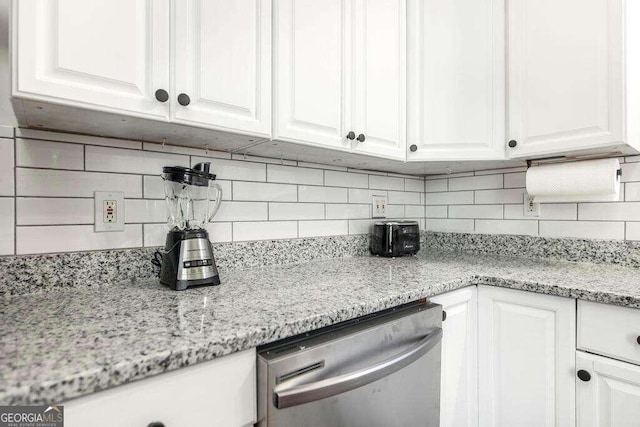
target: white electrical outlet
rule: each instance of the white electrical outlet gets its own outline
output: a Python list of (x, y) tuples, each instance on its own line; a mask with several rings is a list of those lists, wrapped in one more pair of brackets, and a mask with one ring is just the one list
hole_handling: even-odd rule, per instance
[(95, 232), (101, 232), (124, 231), (124, 192), (95, 191), (94, 195), (95, 215)]
[(376, 195), (372, 195), (372, 218), (386, 218), (387, 208), (387, 200), (386, 196)]
[(524, 195), (524, 217), (540, 217), (540, 203), (536, 202), (533, 196), (529, 196), (526, 192)]

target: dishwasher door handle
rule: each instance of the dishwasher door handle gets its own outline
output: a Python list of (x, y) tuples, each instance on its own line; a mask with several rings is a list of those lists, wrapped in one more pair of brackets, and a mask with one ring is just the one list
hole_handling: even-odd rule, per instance
[(304, 384), (285, 390), (274, 392), (274, 403), (277, 409), (282, 409), (318, 400), (340, 394), (360, 387), (385, 377), (409, 365), (430, 351), (442, 338), (442, 329), (437, 327), (431, 329), (427, 335), (404, 351), (367, 368), (308, 384)]

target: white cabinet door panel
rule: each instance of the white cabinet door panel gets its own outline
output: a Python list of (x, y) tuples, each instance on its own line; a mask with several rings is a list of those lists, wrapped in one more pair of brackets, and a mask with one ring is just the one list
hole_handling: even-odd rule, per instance
[[(269, 136), (271, 128), (271, 0), (189, 0), (176, 3), (175, 77), (174, 105), (173, 117), (175, 122)], [(190, 104), (184, 107), (175, 101), (181, 92), (190, 96)]]
[(585, 370), (591, 375), (591, 379), (585, 382), (576, 377), (577, 407), (577, 413), (578, 427), (635, 427), (640, 425), (640, 367), (606, 358), (578, 351), (576, 354), (577, 370)]
[(509, 139), (517, 140), (517, 146), (509, 149), (510, 158), (525, 157), (601, 147), (623, 141), (624, 89), (623, 0), (512, 0), (508, 2), (509, 50)]
[(505, 109), (504, 34), (505, 8), (503, 0), (409, 0), (409, 111), (408, 124), (409, 134), (407, 146), (416, 145), (417, 151), (408, 151), (408, 160), (469, 160), (504, 159), (504, 147)]
[(353, 112), (354, 118), (352, 130), (358, 135), (363, 134), (366, 138), (364, 142), (353, 141), (355, 152), (405, 160), (406, 120), (405, 116), (406, 106), (406, 0), (357, 0), (355, 10), (355, 41), (354, 46), (355, 66), (353, 70), (355, 94)]
[(480, 388), (479, 423), (481, 427), (569, 427), (575, 425), (575, 300), (572, 299), (479, 285), (478, 296), (479, 330), (479, 380)]
[(71, 427), (89, 426), (94, 427), (146, 427), (152, 422), (161, 422), (168, 427), (183, 427), (200, 426), (205, 427), (253, 425), (257, 420), (256, 367), (256, 357), (255, 348), (237, 353), (117, 387), (76, 399), (64, 402), (65, 424)]
[(345, 150), (350, 150), (345, 130), (350, 123), (345, 123), (345, 106), (350, 104), (348, 84), (350, 72), (349, 62), (352, 25), (348, 20), (352, 15), (352, 0), (277, 0), (274, 4), (275, 30), (274, 44), (275, 48), (275, 109), (274, 138)]
[(170, 0), (14, 0), (13, 5), (14, 21), (18, 24), (14, 27), (13, 96), (49, 101), (87, 108), (111, 111), (144, 117), (168, 119), (169, 110), (168, 103), (157, 102), (154, 94), (157, 89), (169, 90)]
[(446, 319), (443, 323), (441, 395), (440, 427), (476, 427), (478, 423), (478, 380), (477, 337), (477, 290), (476, 285), (437, 296), (430, 299), (434, 303), (441, 304), (446, 314)]

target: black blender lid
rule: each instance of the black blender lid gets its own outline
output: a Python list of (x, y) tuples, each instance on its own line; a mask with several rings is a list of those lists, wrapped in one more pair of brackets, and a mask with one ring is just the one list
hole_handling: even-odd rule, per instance
[(174, 182), (198, 186), (208, 186), (210, 180), (215, 180), (217, 175), (210, 173), (210, 162), (209, 162), (195, 164), (193, 168), (188, 168), (180, 166), (167, 166), (163, 167), (163, 174), (165, 179)]

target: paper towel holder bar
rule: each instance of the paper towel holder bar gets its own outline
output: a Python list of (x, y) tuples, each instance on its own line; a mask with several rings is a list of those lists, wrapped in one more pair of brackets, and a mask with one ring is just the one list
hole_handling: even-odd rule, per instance
[[(620, 157), (624, 155), (620, 152), (610, 152), (608, 153), (591, 154), (576, 156), (555, 156), (536, 159), (530, 159), (526, 160), (527, 168), (533, 166), (542, 164), (565, 163), (586, 160), (604, 159), (605, 158)], [(619, 176), (621, 173), (619, 171)]]

